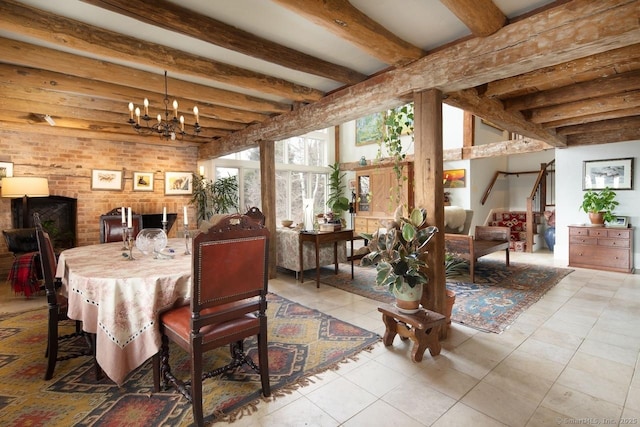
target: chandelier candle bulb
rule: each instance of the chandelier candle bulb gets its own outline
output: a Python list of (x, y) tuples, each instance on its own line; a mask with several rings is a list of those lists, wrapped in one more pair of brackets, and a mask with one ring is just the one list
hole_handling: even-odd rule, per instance
[(134, 109), (134, 105), (131, 101), (128, 105), (128, 107), (130, 114), (130, 123), (133, 123)]
[(180, 126), (182, 131), (184, 131), (184, 116), (181, 115), (180, 118)]
[(144, 108), (144, 113), (145, 117), (148, 117), (148, 112), (149, 102), (147, 98), (145, 98), (143, 102)]
[(174, 100), (173, 103), (174, 117), (177, 117), (178, 111), (178, 104), (177, 100)]
[(196, 125), (199, 121), (199, 111), (197, 106), (194, 106), (193, 108), (193, 112), (195, 119)]
[(162, 119), (161, 114), (158, 114), (157, 119), (158, 123), (161, 123), (162, 121)]
[(136, 107), (135, 110), (136, 119), (138, 127), (140, 124), (140, 111), (139, 107)]

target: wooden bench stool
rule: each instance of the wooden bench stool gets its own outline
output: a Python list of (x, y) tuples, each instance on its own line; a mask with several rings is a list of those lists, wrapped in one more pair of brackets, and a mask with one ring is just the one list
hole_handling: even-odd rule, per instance
[(430, 354), (434, 356), (438, 355), (441, 350), (441, 346), (438, 337), (440, 326), (445, 324), (446, 318), (444, 315), (422, 308), (416, 314), (408, 314), (402, 313), (393, 305), (387, 304), (377, 309), (382, 313), (382, 318), (386, 328), (383, 339), (385, 346), (391, 346), (396, 335), (400, 335), (401, 339), (409, 339), (413, 340), (412, 357), (413, 362), (420, 362), (426, 349), (429, 348)]

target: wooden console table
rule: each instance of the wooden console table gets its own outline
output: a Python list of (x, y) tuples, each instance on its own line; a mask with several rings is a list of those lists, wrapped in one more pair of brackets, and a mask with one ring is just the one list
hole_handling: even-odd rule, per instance
[[(316, 284), (319, 289), (320, 266), (319, 257), (319, 249), (322, 244), (334, 242), (334, 255), (335, 273), (337, 274), (338, 270), (337, 247), (337, 243), (340, 241), (351, 241), (351, 252), (353, 255), (353, 230), (349, 229), (330, 232), (304, 231), (299, 232), (299, 251), (300, 273), (300, 283), (304, 282), (303, 249), (304, 242), (312, 242), (315, 246), (316, 272)], [(351, 278), (354, 279), (354, 268), (353, 257), (351, 257)]]
[(387, 304), (378, 308), (382, 315), (386, 328), (383, 338), (385, 346), (391, 346), (396, 335), (400, 335), (402, 339), (409, 339), (413, 340), (412, 357), (413, 362), (420, 362), (423, 358), (424, 351), (428, 348), (432, 356), (440, 355), (441, 347), (438, 337), (440, 326), (446, 323), (446, 317), (441, 314), (422, 308), (416, 314), (408, 314), (402, 313), (393, 305)]

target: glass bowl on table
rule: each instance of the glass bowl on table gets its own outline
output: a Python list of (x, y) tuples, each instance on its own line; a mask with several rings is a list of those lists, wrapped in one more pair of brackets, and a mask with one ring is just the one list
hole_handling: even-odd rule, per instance
[(148, 228), (140, 231), (136, 238), (136, 247), (145, 255), (153, 254), (153, 258), (161, 258), (165, 256), (163, 252), (168, 242), (167, 234), (161, 229), (157, 228)]

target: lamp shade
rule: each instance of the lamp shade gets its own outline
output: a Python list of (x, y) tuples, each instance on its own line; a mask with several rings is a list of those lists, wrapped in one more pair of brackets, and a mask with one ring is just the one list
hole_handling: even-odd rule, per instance
[(30, 197), (45, 197), (49, 196), (48, 178), (32, 177), (8, 177), (2, 179), (2, 187), (1, 196), (7, 198), (21, 198), (25, 196)]

